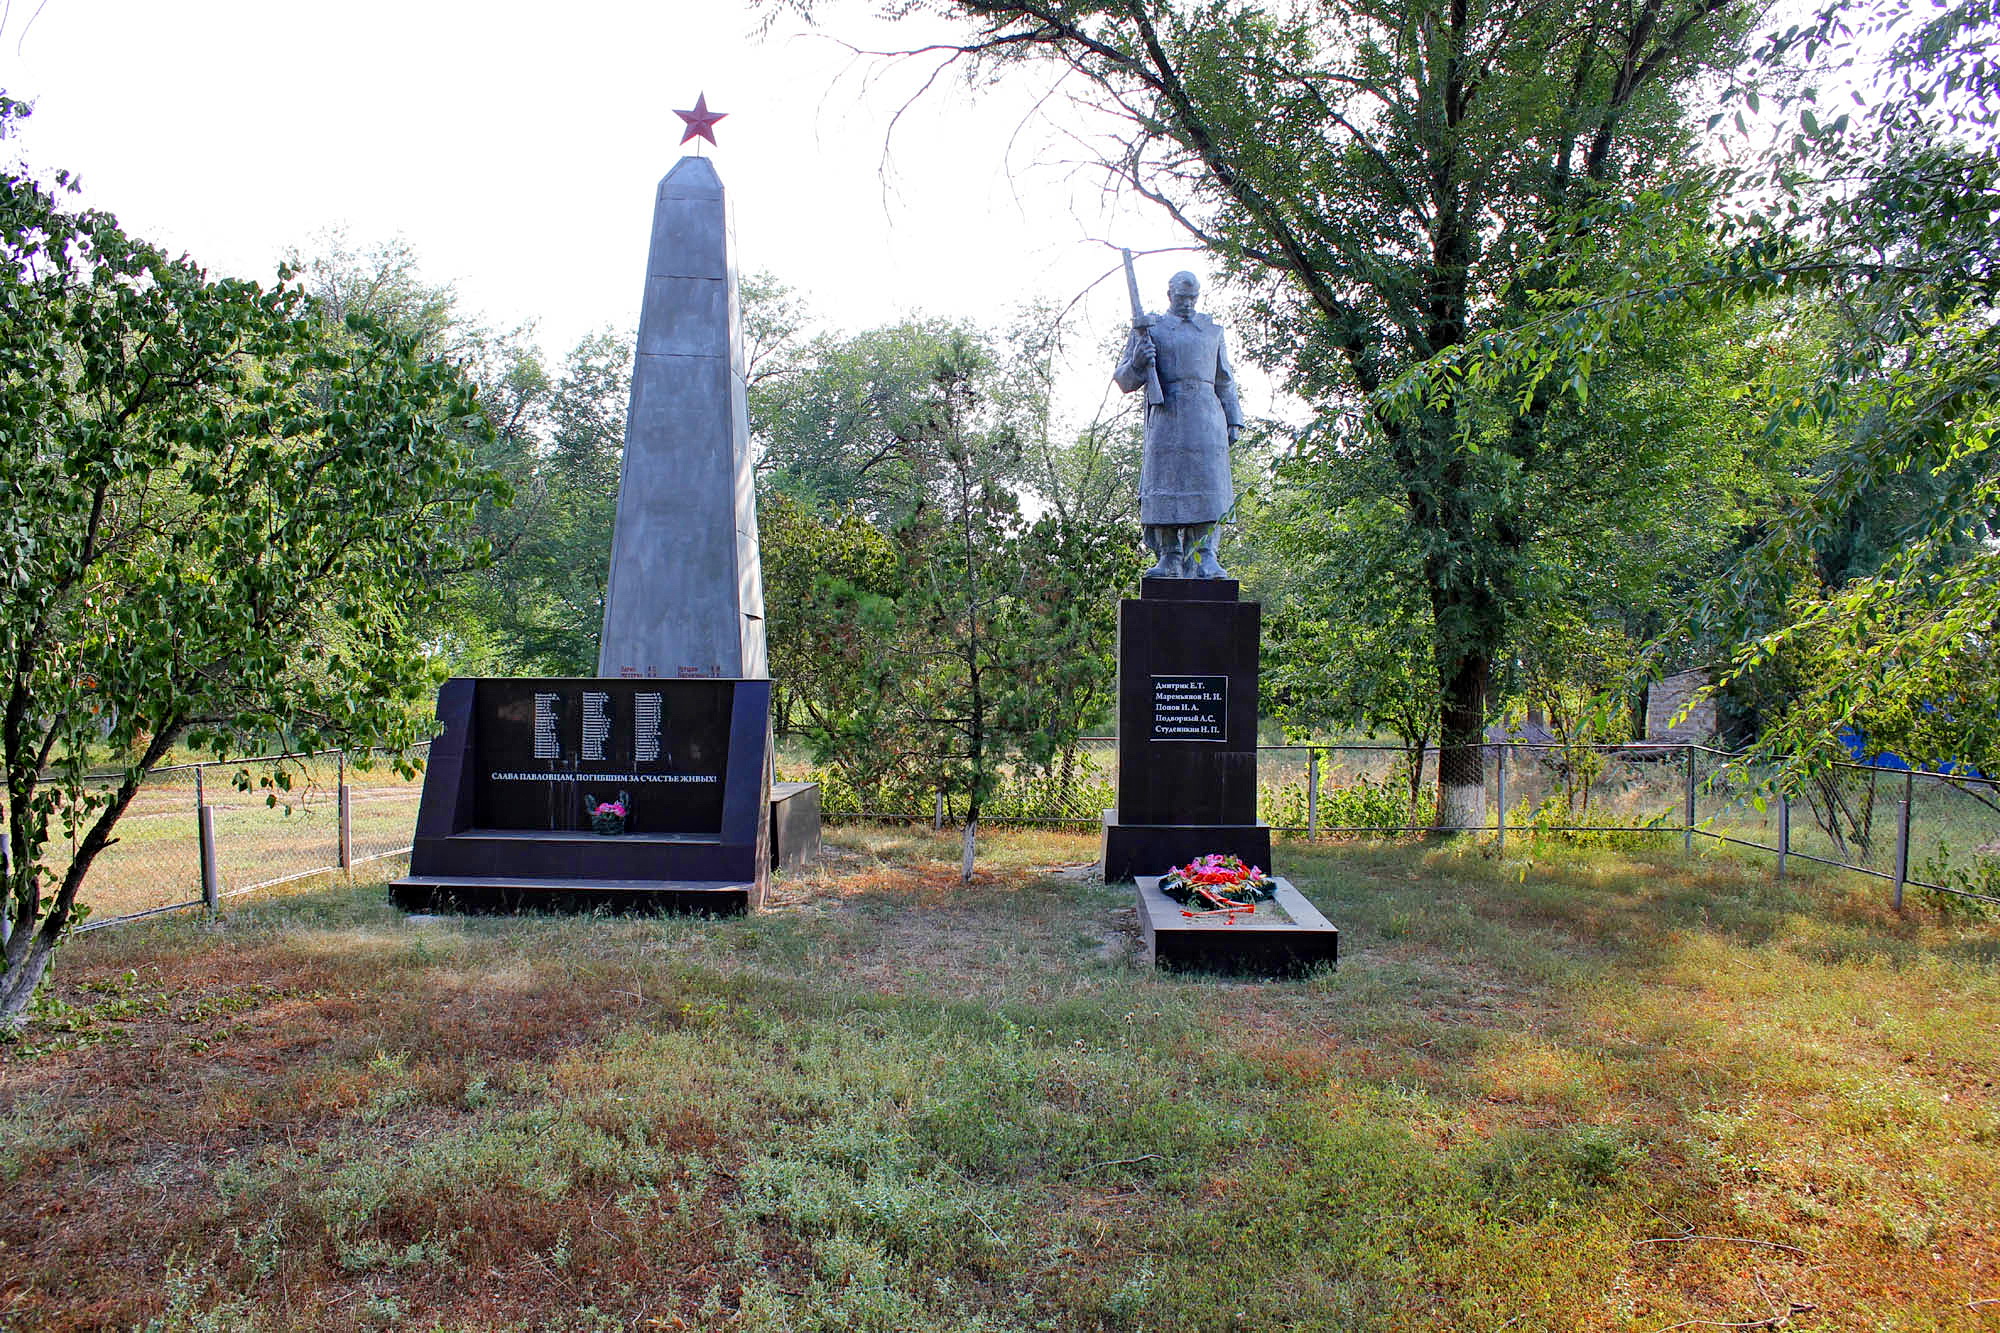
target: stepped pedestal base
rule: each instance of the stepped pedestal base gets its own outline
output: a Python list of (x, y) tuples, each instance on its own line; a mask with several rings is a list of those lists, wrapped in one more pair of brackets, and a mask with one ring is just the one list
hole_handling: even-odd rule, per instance
[(709, 915), (742, 915), (762, 900), (758, 884), (721, 881), (672, 881), (506, 876), (408, 875), (391, 883), (391, 899), (405, 910), (423, 912), (509, 913), (529, 910), (577, 912), (682, 912)]
[(1247, 863), (1269, 871), (1271, 863), (1271, 830), (1268, 824), (1120, 824), (1116, 809), (1102, 812), (1101, 865), (1106, 883), (1125, 882), (1141, 876), (1159, 876), (1172, 867), (1212, 853), (1237, 855)]

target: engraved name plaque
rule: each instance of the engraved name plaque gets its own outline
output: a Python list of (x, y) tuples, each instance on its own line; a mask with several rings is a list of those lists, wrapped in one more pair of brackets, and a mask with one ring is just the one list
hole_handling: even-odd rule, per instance
[(1227, 697), (1229, 678), (1223, 675), (1156, 675), (1152, 675), (1151, 739), (1157, 741), (1224, 742), (1227, 734)]
[(657, 683), (618, 680), (570, 681), (491, 679), (481, 681), (477, 694), (474, 757), (475, 823), (478, 827), (570, 831), (590, 828), (584, 797), (608, 802), (624, 791), (629, 801), (627, 833), (712, 833), (720, 828), (729, 756), (732, 686), (725, 681), (676, 685), (670, 699)]

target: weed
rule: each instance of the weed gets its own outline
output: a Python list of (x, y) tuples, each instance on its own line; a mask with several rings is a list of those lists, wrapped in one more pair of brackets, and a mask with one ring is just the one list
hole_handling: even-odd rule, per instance
[(256, 1333), (262, 1323), (244, 1300), (213, 1300), (210, 1280), (196, 1275), (191, 1266), (170, 1265), (164, 1285), (166, 1307), (162, 1314), (145, 1322), (144, 1333)]

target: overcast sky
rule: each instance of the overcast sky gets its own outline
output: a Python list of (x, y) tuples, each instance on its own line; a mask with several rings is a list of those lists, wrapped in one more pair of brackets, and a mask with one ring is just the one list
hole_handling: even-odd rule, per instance
[[(353, 244), (406, 236), (432, 280), (454, 282), (468, 306), (502, 325), (535, 320), (545, 350), (557, 355), (587, 330), (635, 323), (654, 186), (682, 153), (680, 109), (705, 92), (710, 109), (725, 112), (711, 154), (733, 200), (741, 266), (769, 270), (806, 294), (825, 322), (853, 330), (919, 311), (997, 321), (1027, 297), (1069, 302), (1117, 261), (1102, 238), (1143, 250), (1185, 239), (1149, 209), (1108, 210), (1096, 182), (1058, 165), (1076, 150), (1030, 111), (1047, 88), (1024, 79), (971, 95), (948, 76), (895, 129), (883, 178), (885, 138), (924, 68), (857, 60), (827, 35), (788, 27), (759, 40), (748, 0), (573, 0), (565, 5), (384, 0), (312, 5), (261, 0), (12, 0), (0, 37), (0, 88), (37, 106), (13, 150), (38, 168), (66, 167), (82, 176), (89, 202), (112, 210), (135, 233), (188, 252), (214, 270), (267, 278), (287, 247), (310, 248), (315, 232), (343, 226)], [(907, 45), (929, 35), (908, 25), (877, 25), (854, 3), (830, 10), (828, 31), (867, 46)], [(1126, 319), (1123, 281), (1106, 281), (1080, 311), (1081, 357)], [(1141, 262), (1148, 304), (1160, 309), (1167, 275), (1199, 260), (1183, 253)], [(1076, 377), (1094, 401), (1104, 367)]]

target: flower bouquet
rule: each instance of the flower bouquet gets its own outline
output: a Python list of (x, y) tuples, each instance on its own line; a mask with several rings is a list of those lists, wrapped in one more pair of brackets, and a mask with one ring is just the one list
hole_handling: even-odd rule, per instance
[(616, 801), (598, 803), (587, 792), (584, 798), (593, 831), (601, 835), (612, 836), (622, 834), (625, 830), (625, 823), (629, 808), (629, 795), (621, 790)]
[(1258, 867), (1250, 866), (1234, 855), (1211, 854), (1170, 870), (1161, 879), (1160, 888), (1170, 898), (1184, 906), (1183, 916), (1190, 917), (1255, 912), (1255, 903), (1273, 899), (1277, 882)]

